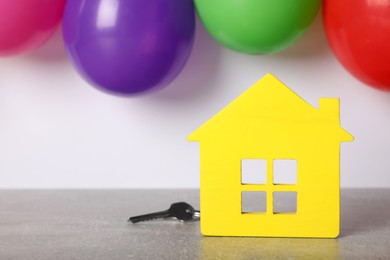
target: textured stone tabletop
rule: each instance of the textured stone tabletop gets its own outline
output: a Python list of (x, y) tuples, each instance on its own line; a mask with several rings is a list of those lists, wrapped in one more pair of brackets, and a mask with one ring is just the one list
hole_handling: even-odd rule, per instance
[(199, 231), (199, 222), (191, 222), (183, 223), (172, 219), (129, 224), (126, 219), (130, 216), (165, 209), (173, 202), (186, 201), (195, 207), (199, 207), (199, 195), (197, 190), (38, 190), (34, 191), (12, 190), (0, 190), (0, 259), (159, 259), (369, 259), (390, 259), (390, 189), (342, 189), (341, 204), (341, 233), (338, 239), (241, 238), (237, 237), (203, 237)]

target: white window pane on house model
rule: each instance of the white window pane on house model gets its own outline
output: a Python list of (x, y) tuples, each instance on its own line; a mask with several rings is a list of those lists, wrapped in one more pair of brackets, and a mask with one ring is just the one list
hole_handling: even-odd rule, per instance
[(244, 184), (266, 184), (266, 176), (267, 170), (266, 168), (267, 164), (266, 160), (260, 159), (244, 159), (242, 160), (241, 161), (241, 183)]
[(273, 183), (276, 184), (296, 184), (297, 182), (297, 176), (298, 172), (297, 161), (295, 160), (288, 160), (282, 159), (284, 160), (274, 160), (273, 163)]
[(273, 192), (273, 212), (276, 213), (296, 213), (297, 211), (297, 192)]
[(247, 192), (242, 192), (242, 213), (251, 213), (266, 212), (266, 192), (249, 191)]

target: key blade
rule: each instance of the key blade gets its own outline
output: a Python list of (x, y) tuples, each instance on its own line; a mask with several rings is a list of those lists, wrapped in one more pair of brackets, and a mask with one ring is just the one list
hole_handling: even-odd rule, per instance
[(131, 217), (128, 220), (128, 222), (137, 223), (143, 221), (151, 220), (156, 219), (170, 217), (170, 215), (169, 211), (162, 211), (160, 212), (159, 212), (148, 214)]

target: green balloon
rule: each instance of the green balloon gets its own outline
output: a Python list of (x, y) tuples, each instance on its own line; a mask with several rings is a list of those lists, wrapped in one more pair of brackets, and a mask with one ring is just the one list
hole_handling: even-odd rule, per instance
[(200, 19), (210, 34), (220, 43), (224, 46), (239, 52), (254, 54), (268, 54), (277, 52), (286, 48), (300, 38), (315, 18), (321, 4), (321, 0), (194, 0)]

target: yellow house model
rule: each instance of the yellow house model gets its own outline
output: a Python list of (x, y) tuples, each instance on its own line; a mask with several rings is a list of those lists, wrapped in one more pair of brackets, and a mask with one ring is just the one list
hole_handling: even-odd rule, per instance
[[(340, 143), (344, 141), (353, 141), (353, 137), (340, 126), (339, 112), (339, 98), (320, 98), (319, 109), (311, 106), (271, 74), (268, 74), (189, 136), (187, 140), (200, 142), (201, 160), (201, 192), (200, 196), (201, 214), (201, 233), (208, 236), (255, 236), (278, 237), (337, 237), (339, 233), (340, 203)], [(246, 178), (245, 168), (250, 169), (255, 173), (250, 180)], [(256, 169), (247, 165), (257, 165)]]

